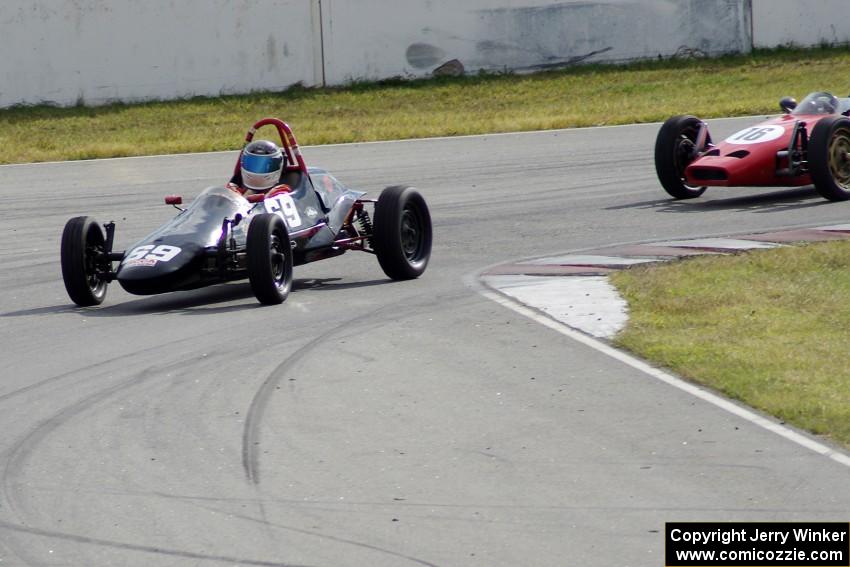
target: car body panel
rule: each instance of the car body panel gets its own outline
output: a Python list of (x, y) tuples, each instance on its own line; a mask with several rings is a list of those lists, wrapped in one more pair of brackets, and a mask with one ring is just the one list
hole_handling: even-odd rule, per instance
[[(223, 244), (236, 249), (244, 249), (251, 220), (258, 214), (271, 213), (280, 216), (285, 222), (289, 231), (296, 265), (331, 255), (327, 249), (332, 248), (355, 204), (365, 193), (347, 188), (328, 172), (318, 168), (310, 168), (308, 175), (302, 174), (291, 191), (279, 193), (254, 204), (236, 190), (227, 186), (210, 187), (201, 192), (187, 208), (126, 250), (116, 271), (117, 280), (127, 292), (143, 295), (191, 289), (228, 279), (218, 268), (218, 252)], [(321, 193), (316, 191), (313, 180), (314, 175), (321, 184)], [(229, 229), (224, 219), (234, 221)], [(226, 242), (222, 244), (222, 235), (226, 229)]]
[(719, 143), (710, 145), (692, 162), (685, 169), (684, 175), (688, 185), (696, 187), (721, 186), (779, 186), (794, 187), (812, 185), (812, 178), (804, 168), (791, 168), (787, 156), (802, 149), (801, 130), (810, 134), (817, 123), (824, 118), (838, 114), (850, 115), (850, 98), (836, 99), (837, 105), (831, 109), (816, 108), (812, 99), (829, 93), (818, 92), (809, 94), (793, 112), (766, 120), (734, 133)]
[(798, 116), (784, 115), (746, 128), (731, 135), (691, 163), (684, 171), (688, 184), (695, 186), (797, 186), (811, 184), (811, 179), (807, 174), (796, 176), (777, 175), (777, 153), (788, 149), (795, 124), (800, 121), (810, 128), (824, 116)]

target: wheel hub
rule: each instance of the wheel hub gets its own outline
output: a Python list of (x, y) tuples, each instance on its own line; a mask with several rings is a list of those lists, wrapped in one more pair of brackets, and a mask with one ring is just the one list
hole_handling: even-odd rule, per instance
[(284, 276), (285, 258), (280, 239), (276, 234), (271, 235), (270, 250), (270, 254), (272, 274), (275, 282), (281, 284)]
[(93, 292), (98, 293), (100, 289), (105, 283), (98, 274), (100, 263), (99, 259), (103, 256), (103, 251), (101, 245), (90, 245), (85, 247), (85, 270), (89, 287)]
[(846, 189), (850, 189), (850, 130), (844, 129), (837, 131), (830, 144), (829, 151), (829, 166), (836, 183)]
[(675, 160), (675, 166), (681, 180), (686, 187), (690, 187), (686, 182), (685, 170), (689, 164), (693, 161), (695, 148), (696, 148), (694, 141), (685, 135), (683, 134), (676, 149), (674, 160)]
[(402, 216), (401, 223), (401, 238), (402, 246), (405, 256), (409, 259), (415, 259), (420, 245), (421, 238), (420, 237), (421, 232), (417, 215), (411, 209), (405, 209)]

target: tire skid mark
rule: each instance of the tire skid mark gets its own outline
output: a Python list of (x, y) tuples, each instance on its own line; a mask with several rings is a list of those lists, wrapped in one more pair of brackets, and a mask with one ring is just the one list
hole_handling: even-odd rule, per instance
[(351, 331), (351, 327), (373, 319), (379, 319), (375, 322), (380, 324), (380, 317), (386, 312), (392, 313), (392, 319), (397, 320), (410, 311), (416, 313), (425, 305), (438, 305), (444, 309), (446, 302), (461, 298), (468, 297), (468, 292), (462, 291), (445, 296), (412, 302), (410, 297), (403, 298), (393, 303), (344, 321), (310, 340), (281, 362), (269, 374), (254, 396), (247, 412), (243, 431), (242, 454), (242, 464), (248, 481), (255, 485), (259, 485), (259, 428), (271, 396), (290, 368), (296, 364), (318, 345), (343, 331)]
[(348, 330), (350, 326), (354, 325), (373, 317), (386, 310), (390, 306), (386, 306), (381, 309), (358, 316), (332, 328), (317, 336), (307, 342), (286, 358), (271, 371), (254, 396), (247, 412), (243, 431), (242, 462), (248, 482), (259, 485), (259, 469), (258, 465), (259, 455), (259, 429), (266, 409), (271, 396), (289, 368), (295, 365), (317, 346), (341, 330)]
[[(323, 512), (336, 513), (355, 508), (374, 508), (379, 507), (394, 508), (458, 510), (479, 509), (500, 511), (505, 510), (558, 511), (570, 512), (581, 511), (637, 512), (650, 511), (679, 512), (694, 512), (705, 511), (709, 512), (742, 513), (749, 511), (771, 513), (812, 513), (825, 512), (839, 515), (846, 513), (846, 509), (836, 507), (832, 508), (769, 507), (754, 508), (721, 506), (712, 507), (637, 505), (607, 506), (603, 505), (533, 504), (503, 504), (483, 502), (361, 501), (326, 501), (278, 498), (264, 498), (266, 505), (277, 504), (316, 510)], [(230, 504), (235, 503), (254, 504), (258, 498), (208, 496), (183, 494), (172, 494), (156, 491), (141, 491), (100, 489), (87, 491), (77, 489), (77, 493), (106, 494), (121, 496), (149, 496), (191, 504), (203, 502), (207, 503)], [(218, 512), (222, 512), (220, 508), (195, 504), (200, 508)]]
[[(20, 474), (27, 456), (51, 433), (68, 421), (92, 406), (129, 387), (140, 384), (171, 369), (178, 369), (194, 362), (211, 359), (208, 355), (204, 354), (189, 358), (183, 358), (170, 363), (150, 366), (113, 385), (89, 395), (36, 424), (32, 429), (3, 452), (5, 463), (0, 480), (0, 501), (6, 504), (7, 511), (14, 516), (19, 516), (12, 489), (13, 479)], [(24, 528), (24, 526), (0, 521), (0, 526)]]
[[(119, 361), (137, 356), (144, 355), (148, 353), (161, 351), (163, 343), (148, 348), (113, 357), (90, 365), (50, 377), (7, 393), (0, 395), (0, 402), (3, 402), (16, 396), (21, 395), (74, 376), (78, 374), (106, 366)], [(171, 345), (181, 344), (186, 342), (195, 343), (198, 337), (191, 337), (184, 339), (169, 342), (163, 344)]]
[(212, 555), (187, 551), (115, 541), (72, 534), (14, 524), (0, 520), (0, 530), (6, 530), (14, 532), (40, 536), (67, 541), (109, 548), (142, 552), (180, 558), (213, 561), (224, 563), (268, 567), (309, 567), (304, 565), (257, 560), (217, 555)]
[[(181, 368), (187, 361), (182, 360), (171, 364), (151, 366), (135, 373), (118, 383), (96, 392), (66, 407), (52, 416), (41, 421), (27, 434), (17, 441), (3, 453), (7, 457), (2, 477), (4, 487), (7, 483), (8, 477), (17, 473), (23, 457), (42, 441), (45, 437), (72, 418), (91, 406), (105, 399), (129, 386), (142, 383), (164, 371), (174, 368)], [(200, 356), (195, 360), (201, 360)]]
[(19, 555), (9, 546), (4, 546), (0, 542), (0, 563), (7, 559), (15, 559), (19, 560), (21, 564), (26, 564), (23, 557)]
[[(259, 490), (259, 429), (271, 396), (280, 382), (286, 375), (289, 369), (300, 361), (317, 346), (342, 331), (350, 331), (351, 327), (379, 317), (385, 312), (392, 310), (395, 319), (405, 312), (417, 311), (420, 303), (408, 304), (409, 298), (405, 298), (396, 302), (347, 320), (311, 339), (286, 358), (272, 370), (255, 394), (247, 411), (243, 430), (242, 463), (248, 482), (254, 486), (255, 490)], [(273, 538), (272, 528), (284, 529), (323, 538), (328, 540), (373, 550), (385, 554), (402, 558), (429, 567), (439, 566), (365, 543), (327, 535), (291, 527), (278, 525), (268, 520), (265, 505), (265, 499), (258, 494), (257, 503), (260, 518), (232, 514), (236, 517), (262, 524)], [(401, 303), (408, 303), (407, 307), (397, 308)]]
[[(326, 534), (311, 530), (270, 522), (264, 518), (260, 519), (243, 514), (228, 512), (232, 516), (239, 519), (260, 524), (282, 530), (315, 537), (328, 541), (354, 546), (378, 552), (384, 554), (400, 558), (413, 563), (427, 567), (439, 567), (438, 565), (421, 559), (398, 552), (354, 540)], [(221, 512), (213, 507), (196, 504), (198, 508), (216, 512)]]

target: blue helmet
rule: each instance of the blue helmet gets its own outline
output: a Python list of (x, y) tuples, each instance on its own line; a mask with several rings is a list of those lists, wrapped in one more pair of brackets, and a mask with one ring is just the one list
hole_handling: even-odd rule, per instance
[(242, 183), (245, 188), (257, 191), (266, 191), (278, 184), (281, 177), (282, 170), (286, 164), (286, 157), (282, 150), (275, 143), (265, 140), (260, 140), (249, 143), (243, 150), (241, 160), (241, 167)]

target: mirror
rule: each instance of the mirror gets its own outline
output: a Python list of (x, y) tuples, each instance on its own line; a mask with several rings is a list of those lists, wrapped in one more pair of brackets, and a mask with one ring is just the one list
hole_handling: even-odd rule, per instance
[(169, 195), (165, 197), (165, 204), (170, 205), (174, 205), (174, 206), (182, 204), (182, 196), (176, 195)]

